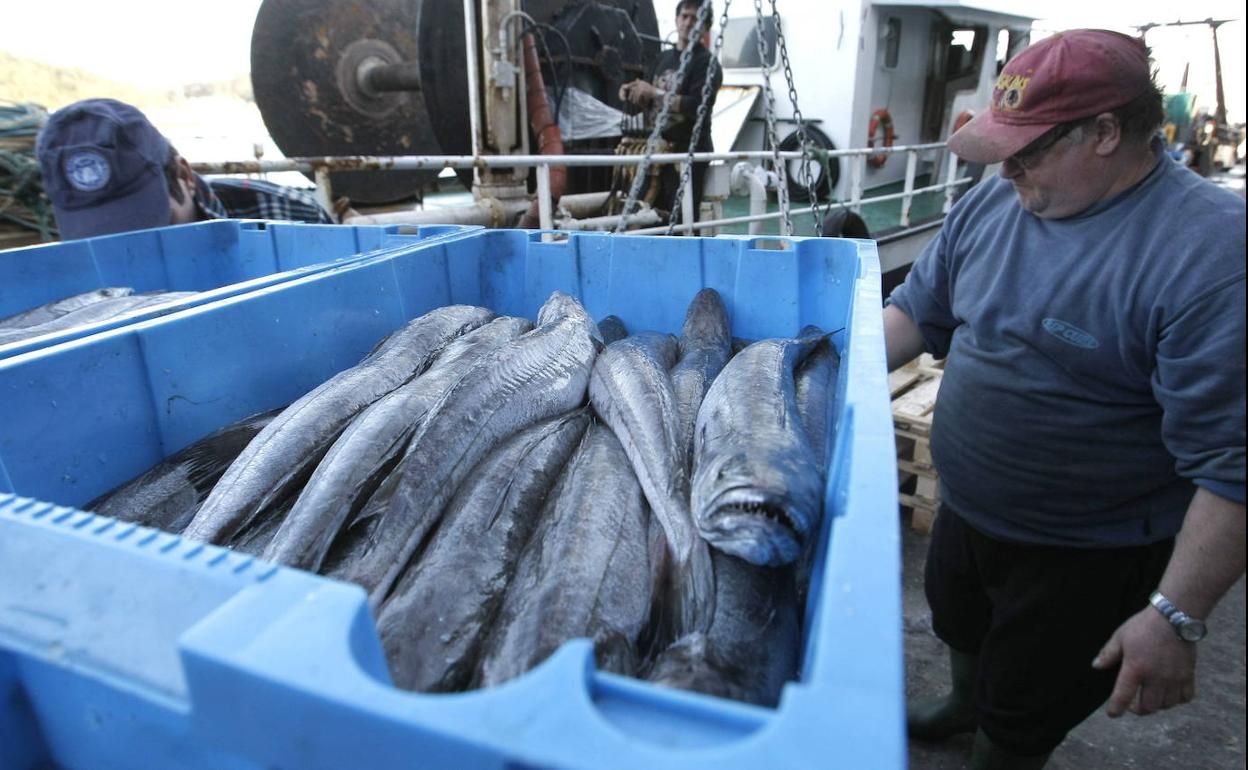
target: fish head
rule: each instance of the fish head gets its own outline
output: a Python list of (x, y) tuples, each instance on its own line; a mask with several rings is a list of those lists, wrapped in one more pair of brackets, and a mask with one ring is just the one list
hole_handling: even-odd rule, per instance
[(714, 547), (757, 565), (777, 566), (795, 561), (816, 519), (808, 490), (791, 488), (795, 476), (774, 465), (744, 453), (732, 453), (712, 458), (694, 474), (694, 512), (701, 535)]
[(704, 340), (709, 344), (723, 345), (726, 349), (731, 343), (730, 326), (726, 310), (721, 297), (717, 291), (707, 288), (698, 292), (689, 305), (682, 329), (682, 337)]
[(604, 346), (603, 337), (597, 325), (580, 302), (575, 297), (560, 291), (554, 291), (540, 308), (537, 314), (537, 325), (541, 326), (562, 321), (566, 319), (571, 319), (578, 325), (584, 326), (591, 338), (595, 341), (596, 349), (601, 350)]

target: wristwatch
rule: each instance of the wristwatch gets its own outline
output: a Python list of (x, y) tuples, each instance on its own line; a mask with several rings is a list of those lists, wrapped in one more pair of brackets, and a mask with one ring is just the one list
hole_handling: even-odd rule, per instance
[(1181, 640), (1189, 642), (1198, 642), (1208, 634), (1206, 624), (1202, 621), (1191, 617), (1180, 610), (1168, 599), (1158, 591), (1154, 591), (1151, 595), (1149, 601), (1174, 627), (1177, 635)]

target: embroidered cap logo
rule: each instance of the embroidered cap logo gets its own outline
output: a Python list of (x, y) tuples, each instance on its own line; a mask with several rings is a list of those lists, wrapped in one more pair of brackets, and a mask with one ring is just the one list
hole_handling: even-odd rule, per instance
[(1000, 95), (997, 101), (997, 109), (1005, 111), (1015, 111), (1021, 108), (1025, 90), (1031, 78), (1017, 75), (1003, 74), (998, 79), (995, 88), (1000, 90)]
[(100, 153), (89, 150), (74, 153), (66, 158), (63, 166), (65, 175), (70, 184), (79, 191), (88, 192), (94, 192), (104, 187), (109, 181), (111, 174), (111, 168), (108, 162)]

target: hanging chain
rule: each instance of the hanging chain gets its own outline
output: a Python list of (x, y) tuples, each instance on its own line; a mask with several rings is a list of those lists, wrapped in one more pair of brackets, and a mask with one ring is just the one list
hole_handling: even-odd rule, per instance
[(763, 85), (766, 103), (765, 111), (768, 138), (772, 146), (773, 164), (778, 180), (777, 195), (783, 222), (781, 235), (792, 235), (793, 229), (790, 213), (787, 179), (787, 171), (779, 156), (779, 141), (776, 130), (774, 93), (771, 87), (771, 79), (767, 64), (768, 60), (765, 42), (765, 33), (762, 0), (754, 0), (756, 15), (757, 43), (760, 65), (763, 71)]
[[(694, 156), (709, 109), (711, 92), (717, 71), (724, 37), (724, 31), (728, 21), (728, 13), (731, 0), (725, 0), (719, 23), (719, 29), (714, 42), (701, 92), (700, 102), (688, 149), (688, 157), (681, 174), (677, 191), (672, 206), (666, 235), (673, 235), (677, 222), (675, 214), (682, 206), (685, 190), (691, 183)], [(696, 222), (698, 212), (694, 211), (694, 218)], [(696, 230), (691, 229), (689, 234), (696, 234)]]
[(815, 183), (815, 177), (810, 170), (811, 159), (810, 142), (806, 131), (803, 117), (798, 105), (798, 98), (780, 16), (777, 9), (777, 0), (770, 0), (778, 45), (795, 122), (796, 122), (801, 151), (802, 181), (807, 189), (816, 236), (822, 236), (822, 220)]
[[(616, 228), (616, 232), (623, 232), (626, 228), (628, 218), (637, 202), (663, 130), (669, 118), (672, 103), (683, 81), (695, 47), (692, 39), (681, 53), (679, 66), (673, 81), (664, 97), (652, 131), (646, 142), (644, 157), (630, 186), (630, 190)], [(709, 21), (712, 0), (702, 0), (699, 10), (696, 30), (704, 29)]]

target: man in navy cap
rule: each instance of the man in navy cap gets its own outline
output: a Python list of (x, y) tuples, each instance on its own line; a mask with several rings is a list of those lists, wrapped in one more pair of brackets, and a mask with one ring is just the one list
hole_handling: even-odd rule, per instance
[(1245, 207), (1242, 199), (1203, 180), (1167, 157), (1157, 133), (1165, 113), (1140, 39), (1105, 30), (1073, 30), (1039, 41), (1008, 62), (997, 82), (992, 105), (950, 138), (949, 149), (964, 160), (1000, 165), (1000, 174), (965, 194), (884, 310), (888, 364), (894, 368), (925, 350), (947, 361), (933, 420), (932, 451), (941, 481), (942, 506), (932, 533), (924, 579), (934, 632), (950, 647), (953, 688), (949, 696), (911, 701), (906, 718), (911, 737), (934, 740), (975, 732), (971, 768), (1039, 768), (1068, 732), (1105, 702), (1109, 716), (1147, 714), (1188, 702), (1195, 696), (1195, 656), (1210, 610), (1245, 571)]
[(39, 134), (36, 146), (46, 192), (52, 202), (62, 239), (91, 237), (126, 231), (223, 218), (288, 220), (328, 224), (334, 221), (309, 192), (257, 180), (219, 178), (208, 181), (193, 172), (189, 164), (137, 108), (112, 99), (86, 99), (55, 112)]

